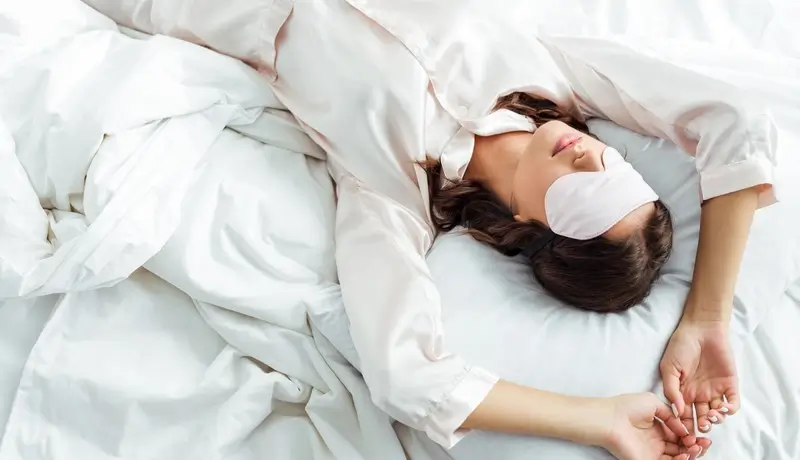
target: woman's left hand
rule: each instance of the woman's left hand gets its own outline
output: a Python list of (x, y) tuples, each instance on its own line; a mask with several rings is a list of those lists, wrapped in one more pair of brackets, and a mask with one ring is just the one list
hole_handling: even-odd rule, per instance
[(726, 416), (735, 414), (740, 409), (740, 402), (737, 371), (729, 339), (727, 323), (723, 321), (705, 320), (695, 320), (685, 317), (674, 332), (663, 356), (660, 366), (665, 395), (675, 406), (682, 417), (691, 417), (691, 404), (695, 406), (698, 429), (703, 433), (709, 433), (712, 425), (722, 423)]

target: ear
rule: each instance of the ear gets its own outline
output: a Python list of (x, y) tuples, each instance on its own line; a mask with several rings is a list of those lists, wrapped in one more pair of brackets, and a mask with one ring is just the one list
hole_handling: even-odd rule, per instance
[(520, 215), (516, 214), (514, 216), (515, 221), (519, 222), (523, 222), (524, 220)]

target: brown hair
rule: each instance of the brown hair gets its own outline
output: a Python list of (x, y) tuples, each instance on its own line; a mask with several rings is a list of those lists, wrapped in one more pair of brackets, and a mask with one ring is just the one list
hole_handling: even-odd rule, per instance
[[(437, 232), (448, 232), (461, 225), (475, 239), (492, 247), (507, 256), (523, 255), (531, 266), (535, 277), (544, 289), (556, 298), (578, 308), (599, 312), (614, 312), (623, 311), (639, 303), (646, 297), (671, 251), (673, 229), (669, 211), (661, 201), (655, 201), (655, 211), (644, 227), (622, 240), (611, 240), (602, 236), (583, 241), (556, 235), (538, 252), (530, 248), (540, 245), (544, 236), (553, 233), (543, 224), (536, 221), (517, 222), (510, 209), (486, 188), (477, 182), (467, 180), (443, 186), (442, 166), (437, 162), (428, 162), (423, 165), (427, 171), (431, 200), (431, 213)], [(559, 120), (589, 135), (587, 124), (552, 102), (522, 93), (514, 93), (500, 99), (495, 109), (505, 108), (526, 116), (538, 125), (554, 120)]]

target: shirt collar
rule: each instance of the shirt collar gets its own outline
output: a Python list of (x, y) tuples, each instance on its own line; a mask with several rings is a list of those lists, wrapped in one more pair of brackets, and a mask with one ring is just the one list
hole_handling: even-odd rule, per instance
[(472, 156), (475, 140), (475, 135), (488, 136), (521, 131), (534, 132), (536, 128), (535, 124), (527, 117), (506, 109), (502, 109), (490, 113), (486, 116), (470, 120), (460, 120), (461, 127), (443, 149), (440, 159), (443, 169), (444, 176), (450, 181), (457, 182), (462, 180)]

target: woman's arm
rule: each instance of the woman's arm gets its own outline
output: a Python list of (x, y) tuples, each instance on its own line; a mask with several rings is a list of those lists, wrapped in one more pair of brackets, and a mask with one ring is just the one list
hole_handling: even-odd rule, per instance
[(470, 365), (462, 358), (444, 349), (440, 297), (424, 258), (434, 237), (425, 217), (349, 177), (339, 179), (336, 224), (336, 261), (343, 299), (350, 325), (350, 333), (359, 358), (360, 369), (375, 404), (395, 419), (413, 428), (425, 432), (433, 441), (449, 449), (462, 438), (466, 431), (459, 429), (465, 419), (484, 399), (498, 379), (485, 370)]
[(754, 214), (758, 207), (758, 199), (763, 187), (752, 187), (747, 189), (716, 197), (704, 203), (701, 213), (700, 234), (691, 289), (686, 304), (683, 321), (721, 321), (727, 325), (730, 321), (735, 286)]
[[(545, 41), (588, 114), (604, 117), (635, 131), (671, 140), (696, 159), (703, 205), (699, 245), (691, 290), (686, 302), (682, 320), (670, 340), (660, 365), (666, 395), (682, 413), (696, 406), (700, 431), (707, 432), (713, 423), (719, 423), (739, 408), (738, 382), (734, 360), (728, 338), (734, 289), (754, 211), (777, 201), (772, 185), (777, 158), (777, 131), (763, 98), (755, 96), (746, 69), (737, 75), (738, 82), (708, 72), (709, 63), (697, 60), (698, 55), (685, 55), (664, 43), (621, 43), (611, 39), (591, 39), (549, 36)], [(737, 66), (757, 72), (759, 67), (755, 61), (751, 66)], [(720, 57), (728, 51), (720, 48)]]
[(713, 423), (721, 423), (727, 415), (733, 415), (740, 407), (737, 371), (728, 336), (735, 286), (751, 224), (764, 186), (759, 186), (716, 197), (706, 202), (702, 208), (700, 234), (692, 286), (685, 305), (683, 316), (665, 351), (660, 367), (666, 397), (674, 403), (679, 413), (691, 413), (691, 408), (686, 405), (694, 402), (700, 432), (709, 432)]
[(505, 381), (500, 381), (464, 423), (462, 427), (468, 429), (480, 429), (520, 434), (533, 435), (563, 439), (587, 445), (601, 445), (605, 436), (605, 427), (590, 426), (592, 421), (598, 418), (598, 413), (604, 410), (603, 400), (599, 398), (583, 398), (566, 396), (516, 385)]
[[(687, 458), (688, 453), (696, 455), (710, 446), (709, 440), (700, 440), (690, 448), (678, 446), (679, 437), (689, 433), (688, 429), (672, 414), (671, 410), (652, 393), (625, 395), (609, 398), (588, 398), (567, 396), (500, 381), (464, 423), (463, 427), (553, 438), (604, 448), (620, 459), (630, 460), (664, 458)], [(657, 418), (665, 422), (667, 431), (658, 423)]]

